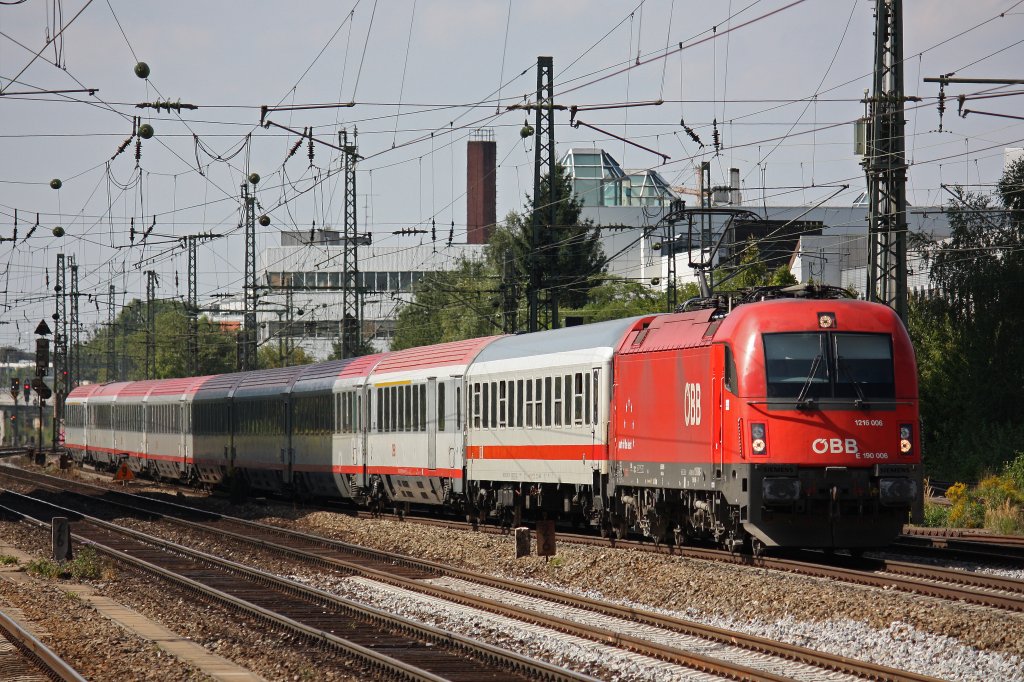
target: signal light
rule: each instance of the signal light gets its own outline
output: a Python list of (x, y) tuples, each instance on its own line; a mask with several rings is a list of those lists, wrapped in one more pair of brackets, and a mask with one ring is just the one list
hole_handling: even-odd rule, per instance
[(766, 437), (766, 429), (764, 423), (751, 423), (751, 446), (753, 454), (762, 456), (767, 454)]

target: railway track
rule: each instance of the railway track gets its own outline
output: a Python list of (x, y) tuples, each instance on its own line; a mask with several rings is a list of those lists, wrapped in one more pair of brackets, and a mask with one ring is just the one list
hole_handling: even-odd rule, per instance
[(77, 671), (39, 640), (12, 616), (0, 610), (0, 679), (21, 682), (34, 682), (38, 680), (50, 680), (68, 682), (86, 682)]
[(46, 526), (54, 516), (67, 516), (73, 527), (73, 537), (134, 570), (142, 571), (172, 583), (186, 591), (217, 602), (300, 636), (313, 647), (326, 646), (335, 647), (381, 676), (395, 679), (440, 681), (513, 680), (589, 680), (593, 679), (493, 646), (369, 608), (313, 588), (133, 530), (124, 528), (30, 496), (7, 491), (0, 495), (0, 508)]
[[(840, 555), (828, 556), (818, 551), (789, 552), (791, 558), (767, 556), (758, 558), (717, 549), (694, 546), (675, 547), (631, 540), (609, 540), (590, 535), (559, 533), (559, 541), (606, 547), (611, 543), (616, 547), (647, 551), (731, 564), (755, 566), (815, 577), (833, 579), (868, 586), (895, 590), (1012, 611), (1024, 612), (1024, 581), (997, 576), (904, 561), (850, 557)], [(408, 517), (409, 522), (449, 528), (468, 529), (472, 524), (451, 520)], [(495, 527), (479, 526), (478, 531), (494, 533), (508, 532)]]
[[(877, 680), (924, 680), (928, 677), (734, 632), (552, 590), (530, 586), (407, 557), (401, 557), (316, 536), (221, 515), (147, 497), (136, 496), (84, 484), (60, 481), (60, 488), (81, 487), (104, 496), (103, 503), (113, 503), (112, 497), (129, 501), (114, 503), (137, 514), (159, 515), (185, 527), (290, 556), (322, 568), (339, 571), (376, 584), (525, 621), (597, 642), (613, 642), (636, 653), (698, 670), (737, 679), (821, 679), (823, 674), (834, 680), (837, 674)], [(23, 480), (39, 485), (50, 485), (33, 474)]]
[(1017, 569), (1024, 569), (1024, 537), (966, 532), (960, 529), (947, 529), (913, 528), (895, 540), (894, 546), (922, 555), (955, 560), (986, 562), (1000, 562)]

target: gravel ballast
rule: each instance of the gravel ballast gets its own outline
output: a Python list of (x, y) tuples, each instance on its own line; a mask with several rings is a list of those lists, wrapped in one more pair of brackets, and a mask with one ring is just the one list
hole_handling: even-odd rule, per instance
[[(833, 653), (951, 680), (1024, 680), (1024, 615), (930, 598), (746, 566), (737, 566), (632, 550), (558, 543), (558, 554), (549, 561), (536, 557), (514, 559), (512, 537), (401, 522), (392, 518), (364, 519), (323, 511), (308, 512), (295, 505), (252, 503), (232, 506), (221, 498), (179, 497), (180, 502), (389, 551), (574, 592)], [(238, 549), (234, 558), (242, 561), (249, 551)]]

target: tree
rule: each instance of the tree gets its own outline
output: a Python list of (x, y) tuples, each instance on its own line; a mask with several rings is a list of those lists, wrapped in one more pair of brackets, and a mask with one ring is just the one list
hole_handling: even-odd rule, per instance
[[(95, 382), (105, 382), (123, 378), (134, 380), (145, 378), (146, 336), (146, 304), (134, 298), (120, 311), (113, 329), (105, 327), (96, 330), (82, 346), (83, 374), (82, 379)], [(188, 359), (183, 350), (187, 344), (187, 319), (183, 305), (179, 301), (159, 300), (154, 302), (155, 330), (154, 343), (156, 378), (188, 377)], [(205, 317), (198, 319), (199, 375), (230, 372), (236, 369), (236, 342), (233, 334), (225, 331)], [(110, 334), (114, 334), (117, 368), (113, 376), (108, 376), (106, 364), (107, 342)]]
[[(550, 184), (555, 182), (557, 201), (554, 224), (547, 225), (548, 207), (545, 200), (528, 197), (522, 213), (510, 212), (503, 225), (496, 229), (487, 250), (487, 258), (492, 270), (507, 283), (513, 277), (518, 299), (525, 300), (532, 267), (540, 271), (540, 299), (549, 301), (554, 300), (560, 308), (580, 308), (587, 304), (590, 291), (601, 282), (607, 267), (600, 241), (600, 230), (589, 220), (581, 222), (582, 202), (574, 193), (571, 179), (563, 166), (555, 164), (552, 174), (541, 178), (540, 197), (548, 197)], [(543, 216), (535, 249), (533, 245), (533, 214), (535, 210)]]
[(1024, 355), (1020, 341), (1024, 334), (1024, 160), (1008, 166), (993, 198), (957, 188), (948, 210), (951, 232), (949, 240), (925, 246), (924, 253), (940, 295), (910, 302), (909, 328), (917, 350), (928, 471), (945, 478), (975, 478), (987, 471), (994, 471), (1024, 448), (1024, 423), (1020, 420), (1019, 391), (1024, 382)]
[(257, 367), (263, 369), (310, 364), (316, 362), (316, 358), (307, 354), (302, 347), (294, 347), (283, 357), (277, 344), (272, 342), (261, 345), (257, 352)]
[(501, 310), (497, 276), (487, 262), (462, 259), (454, 270), (429, 273), (414, 286), (414, 299), (399, 311), (395, 336), (390, 347), (394, 350), (501, 333)]
[(755, 239), (751, 238), (747, 242), (741, 253), (740, 265), (732, 268), (726, 267), (716, 271), (715, 282), (724, 281), (722, 289), (726, 291), (736, 291), (759, 286), (782, 286), (798, 284), (796, 279), (785, 264), (779, 265), (775, 270), (769, 271), (767, 263), (761, 259), (760, 250)]

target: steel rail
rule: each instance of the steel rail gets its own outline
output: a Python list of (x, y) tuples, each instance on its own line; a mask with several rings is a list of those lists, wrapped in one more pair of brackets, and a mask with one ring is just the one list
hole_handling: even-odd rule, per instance
[[(85, 487), (175, 509), (180, 513), (197, 514), (213, 520), (239, 525), (261, 533), (296, 539), (315, 547), (338, 550), (357, 556), (431, 574), (447, 576), (556, 603), (749, 650), (794, 662), (874, 680), (901, 680), (921, 682), (935, 679), (930, 677), (728, 630), (570, 594), (557, 590), (526, 585), (403, 555), (396, 555), (294, 530), (268, 525), (140, 495), (74, 482)], [(707, 672), (726, 673), (710, 668), (718, 661), (704, 656), (681, 658), (679, 649), (655, 644), (643, 639), (587, 628), (571, 621), (494, 601), (424, 584), (420, 580), (397, 577), (392, 570), (384, 571), (260, 538), (108, 500), (101, 501), (163, 518), (203, 532), (212, 533), (260, 548), (289, 555), (323, 567), (345, 570), (406, 589), (548, 626), (574, 635), (627, 647), (635, 651)], [(765, 671), (752, 671), (763, 677)]]
[(0, 630), (9, 641), (40, 668), (43, 673), (52, 679), (65, 682), (87, 682), (84, 678), (71, 666), (15, 620), (0, 610)]
[[(460, 635), (384, 612), (278, 576), (99, 519), (53, 503), (11, 491), (5, 491), (10, 494), (57, 510), (87, 524), (116, 535), (126, 536), (143, 543), (239, 575), (252, 582), (303, 598), (329, 604), (346, 615), (362, 619), (441, 644), (454, 647), (489, 661), (497, 661), (511, 671), (528, 674), (530, 678), (550, 682), (573, 681), (596, 682), (592, 677), (576, 673)], [(278, 624), (312, 640), (330, 644), (357, 658), (377, 670), (401, 679), (442, 682), (445, 678), (265, 608), (251, 602), (121, 551), (80, 533), (73, 533), (73, 538), (121, 562), (179, 585), (194, 593), (200, 594), (238, 610), (246, 612), (260, 620)], [(0, 509), (19, 515), (45, 528), (46, 522), (1, 504)]]

